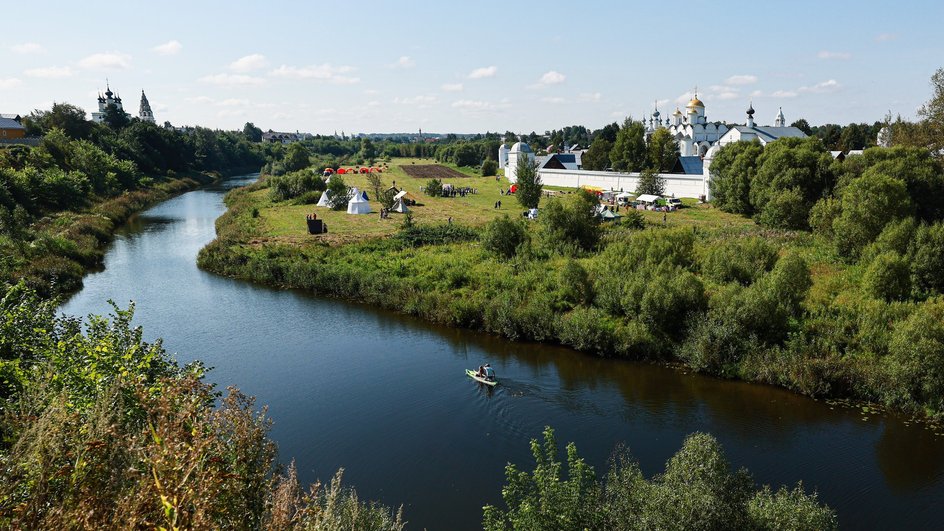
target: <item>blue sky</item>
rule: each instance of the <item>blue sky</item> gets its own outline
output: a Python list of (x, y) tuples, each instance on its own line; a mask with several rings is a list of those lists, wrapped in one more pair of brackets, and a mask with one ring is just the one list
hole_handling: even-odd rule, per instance
[(639, 117), (658, 101), (663, 117), (685, 103), (696, 85), (709, 119), (740, 123), (751, 99), (760, 124), (769, 124), (782, 106), (788, 122), (803, 117), (812, 124), (880, 121), (887, 111), (913, 119), (916, 108), (930, 97), (930, 75), (944, 64), (943, 3), (927, 1), (901, 2), (737, 2), (733, 1), (515, 2), (275, 2), (168, 0), (160, 2), (17, 2), (4, 5), (4, 38), (0, 48), (0, 112), (24, 114), (35, 108), (48, 109), (53, 101), (73, 103), (91, 112), (107, 78), (135, 115), (143, 87), (159, 122), (239, 129), (248, 120), (265, 129), (321, 133), (427, 131), (431, 132), (540, 131), (575, 124), (596, 128), (629, 115)]

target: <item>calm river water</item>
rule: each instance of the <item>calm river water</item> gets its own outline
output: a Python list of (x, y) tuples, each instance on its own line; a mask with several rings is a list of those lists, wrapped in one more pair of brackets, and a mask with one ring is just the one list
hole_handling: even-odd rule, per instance
[[(940, 528), (944, 509), (944, 439), (894, 416), (870, 416), (866, 421), (858, 410), (834, 407), (774, 388), (719, 380), (642, 364), (598, 359), (551, 346), (514, 343), (471, 331), (448, 329), (368, 307), (256, 286), (202, 272), (195, 267), (196, 252), (215, 237), (214, 221), (225, 209), (221, 199), (227, 189), (253, 181), (252, 175), (179, 196), (142, 213), (121, 231), (107, 255), (104, 270), (86, 277), (85, 288), (61, 308), (64, 313), (78, 315), (109, 313), (108, 298), (124, 307), (135, 300), (136, 319), (149, 339), (163, 338), (166, 349), (183, 362), (199, 358), (214, 368), (208, 378), (221, 386), (236, 385), (269, 407), (283, 463), (295, 458), (301, 481), (328, 480), (339, 467), (345, 467), (345, 484), (356, 487), (361, 497), (403, 507), (410, 529), (455, 530), (480, 528), (482, 505), (499, 502), (507, 461), (530, 467), (529, 443), (548, 424), (555, 428), (559, 443), (575, 441), (580, 453), (602, 473), (616, 444), (626, 443), (648, 477), (661, 471), (688, 433), (707, 431), (719, 438), (733, 467), (747, 467), (759, 483), (792, 485), (801, 480), (837, 510), (844, 528)], [(463, 372), (487, 360), (495, 367), (502, 383), (491, 392), (468, 379)]]

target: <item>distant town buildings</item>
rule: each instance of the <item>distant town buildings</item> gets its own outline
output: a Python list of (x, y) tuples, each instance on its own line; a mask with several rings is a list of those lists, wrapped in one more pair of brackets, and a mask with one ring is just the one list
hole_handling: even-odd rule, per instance
[(271, 130), (262, 133), (262, 141), (264, 142), (288, 144), (294, 142), (305, 140), (313, 137), (312, 133), (301, 133), (297, 131), (293, 133), (289, 132), (276, 132)]

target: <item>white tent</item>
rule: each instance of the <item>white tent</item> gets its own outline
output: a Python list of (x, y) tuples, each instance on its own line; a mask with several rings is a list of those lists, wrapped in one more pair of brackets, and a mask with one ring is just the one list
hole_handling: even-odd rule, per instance
[(331, 206), (329, 202), (329, 191), (325, 190), (323, 193), (316, 206), (321, 207), (329, 207)]
[(394, 197), (395, 200), (404, 200), (404, 199), (413, 203), (417, 201), (416, 197), (412, 195), (412, 194), (405, 190), (401, 190), (401, 191), (397, 193)]
[(365, 200), (359, 190), (356, 187), (352, 189), (352, 196), (348, 203), (348, 207), (347, 210), (348, 214), (367, 214), (371, 213), (371, 208), (367, 200)]
[(406, 213), (410, 211), (407, 207), (405, 203), (402, 199), (398, 199), (390, 211), (401, 213)]
[(637, 201), (641, 203), (654, 203), (662, 197), (650, 194), (645, 194), (638, 196)]

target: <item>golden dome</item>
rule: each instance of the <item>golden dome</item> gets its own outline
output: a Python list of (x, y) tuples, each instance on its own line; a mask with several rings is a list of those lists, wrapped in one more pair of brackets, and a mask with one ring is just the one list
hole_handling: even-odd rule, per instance
[(696, 96), (688, 103), (687, 107), (689, 108), (696, 107), (700, 107), (704, 108), (705, 107), (702, 101), (697, 98), (697, 96)]

